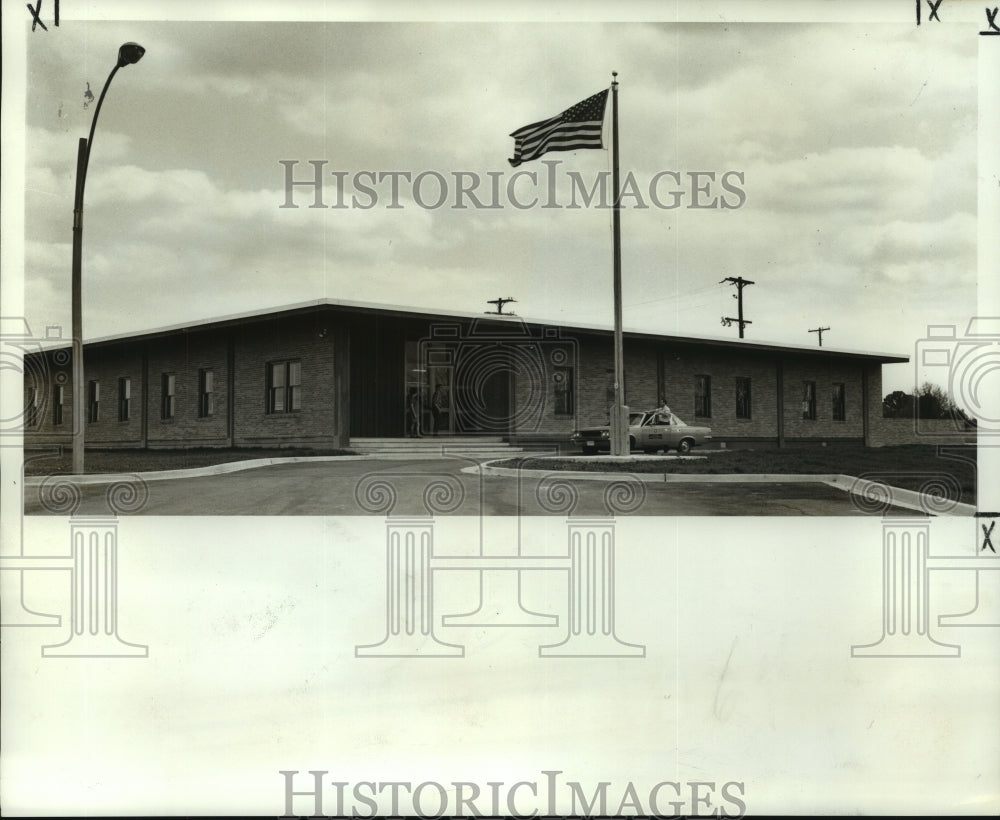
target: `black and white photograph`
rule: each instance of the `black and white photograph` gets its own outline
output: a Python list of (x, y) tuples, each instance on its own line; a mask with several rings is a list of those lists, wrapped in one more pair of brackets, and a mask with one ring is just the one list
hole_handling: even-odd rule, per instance
[(1000, 290), (995, 226), (1000, 215), (1000, 14), (980, 1), (574, 3), (72, 2), (3, 3), (2, 481), (2, 736), (0, 802), (9, 816), (60, 814), (477, 817), (996, 813), (1000, 808), (1000, 710), (992, 693), (1000, 666)]

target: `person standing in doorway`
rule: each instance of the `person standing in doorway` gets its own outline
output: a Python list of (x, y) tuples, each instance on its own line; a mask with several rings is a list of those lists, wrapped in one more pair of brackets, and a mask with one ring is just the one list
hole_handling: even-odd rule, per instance
[(420, 401), (419, 392), (417, 387), (410, 387), (406, 399), (407, 437), (421, 437), (420, 428)]
[(443, 423), (443, 418), (446, 414), (447, 410), (447, 394), (446, 389), (443, 384), (438, 383), (435, 388), (431, 400), (431, 408), (433, 419), (433, 432), (436, 436), (440, 431)]

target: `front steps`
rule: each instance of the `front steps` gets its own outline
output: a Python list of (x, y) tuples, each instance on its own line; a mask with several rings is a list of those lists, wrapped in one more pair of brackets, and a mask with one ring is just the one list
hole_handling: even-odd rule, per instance
[(430, 458), (445, 455), (488, 457), (498, 458), (523, 452), (523, 448), (512, 446), (499, 436), (481, 436), (430, 435), (417, 438), (351, 438), (349, 448), (357, 453), (365, 455), (381, 455), (418, 456)]

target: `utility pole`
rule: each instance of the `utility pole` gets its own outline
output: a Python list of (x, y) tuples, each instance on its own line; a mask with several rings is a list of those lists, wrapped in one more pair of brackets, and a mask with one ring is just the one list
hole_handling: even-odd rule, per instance
[(752, 323), (752, 321), (743, 319), (743, 311), (742, 292), (744, 287), (756, 283), (751, 280), (747, 280), (740, 277), (727, 277), (720, 281), (720, 284), (728, 282), (736, 285), (739, 291), (733, 296), (738, 299), (738, 318), (726, 317), (722, 317), (722, 324), (727, 327), (731, 326), (735, 321), (738, 325), (739, 329), (739, 338), (744, 338), (744, 326)]
[(819, 327), (815, 329), (811, 329), (807, 332), (817, 332), (818, 336), (819, 346), (822, 347), (822, 335), (824, 331), (830, 330), (830, 327)]

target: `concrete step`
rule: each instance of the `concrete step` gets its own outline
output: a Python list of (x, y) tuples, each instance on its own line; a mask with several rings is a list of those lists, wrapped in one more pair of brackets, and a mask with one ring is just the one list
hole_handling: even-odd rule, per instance
[(371, 438), (351, 437), (351, 447), (397, 447), (402, 444), (417, 447), (439, 447), (443, 444), (452, 445), (465, 445), (469, 444), (477, 446), (484, 445), (488, 446), (499, 445), (506, 447), (508, 443), (500, 436), (422, 436), (418, 438)]
[(425, 454), (429, 456), (444, 451), (451, 453), (465, 453), (479, 455), (494, 455), (498, 457), (523, 452), (522, 448), (512, 446), (498, 436), (454, 436), (442, 435), (416, 438), (352, 438), (349, 447), (360, 454), (396, 455), (414, 455)]
[(480, 447), (470, 446), (454, 447), (445, 445), (434, 448), (408, 448), (404, 446), (389, 448), (371, 448), (352, 446), (350, 449), (359, 454), (411, 453), (424, 453), (430, 455), (444, 451), (451, 452), (497, 453), (499, 454), (524, 452), (523, 448), (515, 447)]

